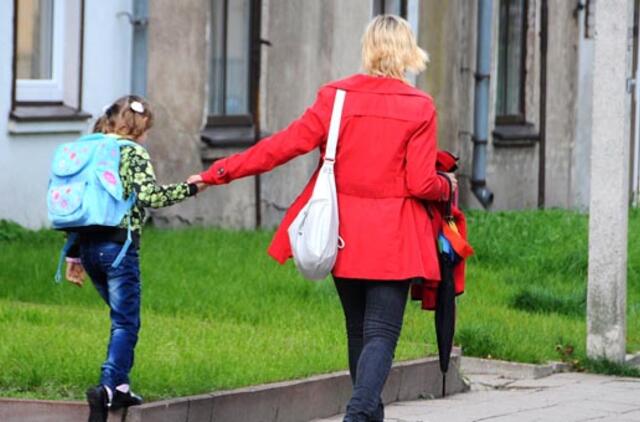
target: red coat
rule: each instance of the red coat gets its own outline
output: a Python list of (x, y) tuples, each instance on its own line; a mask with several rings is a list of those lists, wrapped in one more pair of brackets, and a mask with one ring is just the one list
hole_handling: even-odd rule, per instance
[[(300, 117), (283, 130), (265, 139), (243, 152), (217, 161), (201, 175), (207, 184), (223, 184), (239, 178), (266, 172), (298, 156), (319, 148), (323, 157), (336, 88), (347, 91), (338, 143), (335, 170), (340, 222), (340, 234), (346, 245), (339, 252), (333, 274), (338, 277), (383, 280), (401, 280), (416, 277), (436, 280), (440, 278), (435, 240), (431, 221), (420, 200), (447, 200), (448, 182), (436, 173), (437, 122), (435, 106), (428, 95), (396, 79), (361, 75), (355, 75), (346, 79), (327, 84), (319, 90), (315, 103)], [(287, 229), (311, 195), (316, 175), (316, 173), (288, 210), (269, 248), (269, 254), (281, 264), (292, 256)]]

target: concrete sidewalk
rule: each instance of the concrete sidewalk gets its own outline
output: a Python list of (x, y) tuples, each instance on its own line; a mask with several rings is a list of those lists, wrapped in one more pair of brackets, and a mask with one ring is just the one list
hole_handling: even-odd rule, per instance
[[(537, 379), (511, 379), (495, 375), (472, 374), (468, 376), (472, 384), (470, 392), (451, 396), (443, 399), (413, 401), (396, 403), (387, 407), (385, 421), (402, 422), (478, 422), (482, 421), (501, 422), (528, 422), (539, 421), (552, 422), (557, 421), (640, 422), (640, 379), (615, 377), (578, 373), (560, 373)], [(333, 418), (319, 420), (316, 422), (337, 422), (343, 420), (339, 415)]]

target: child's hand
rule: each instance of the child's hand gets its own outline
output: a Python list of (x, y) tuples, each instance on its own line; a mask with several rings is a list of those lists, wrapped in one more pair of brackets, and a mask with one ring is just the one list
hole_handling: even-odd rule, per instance
[(65, 276), (68, 281), (78, 286), (78, 287), (82, 287), (85, 279), (86, 275), (84, 268), (82, 264), (78, 262), (69, 262), (68, 260), (66, 267), (66, 272)]

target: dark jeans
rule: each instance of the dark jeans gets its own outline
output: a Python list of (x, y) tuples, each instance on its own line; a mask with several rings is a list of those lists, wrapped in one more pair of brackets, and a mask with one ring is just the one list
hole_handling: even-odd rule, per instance
[(134, 362), (134, 349), (137, 343), (140, 326), (140, 301), (141, 289), (138, 251), (132, 245), (118, 268), (112, 268), (111, 265), (122, 248), (122, 244), (113, 242), (81, 242), (80, 251), (82, 263), (98, 292), (110, 308), (111, 328), (110, 337), (106, 359), (102, 367), (100, 383), (109, 387), (113, 390), (117, 385), (129, 383), (129, 374)]
[(347, 412), (344, 422), (384, 421), (384, 409), (380, 397), (392, 363), (396, 346), (401, 330), (410, 281), (383, 281), (344, 279), (335, 278), (336, 287), (344, 310), (348, 340), (349, 367), (353, 385), (353, 395), (347, 406)]

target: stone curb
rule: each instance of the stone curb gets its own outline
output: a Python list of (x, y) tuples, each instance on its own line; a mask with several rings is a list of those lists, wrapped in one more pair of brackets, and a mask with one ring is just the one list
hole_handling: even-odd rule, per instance
[[(343, 412), (351, 393), (351, 382), (348, 372), (343, 371), (300, 380), (274, 383), (221, 392), (154, 402), (130, 408), (128, 414), (112, 413), (109, 418), (109, 422), (212, 422), (216, 421), (233, 422), (267, 421), (274, 422), (301, 422), (331, 416)], [(392, 367), (383, 394), (384, 403), (437, 397), (441, 396), (442, 378), (437, 357), (398, 363)], [(0, 422), (31, 422), (86, 421), (88, 416), (86, 404), (78, 402), (39, 401), (10, 399), (0, 399)], [(459, 373), (460, 355), (452, 355), (450, 369), (447, 375), (447, 395), (467, 391), (469, 387)]]
[(474, 374), (497, 375), (512, 379), (537, 379), (561, 372), (566, 372), (570, 370), (570, 365), (560, 362), (550, 362), (546, 364), (535, 364), (521, 363), (497, 360), (468, 357), (461, 357), (461, 370), (463, 375), (470, 374)]

